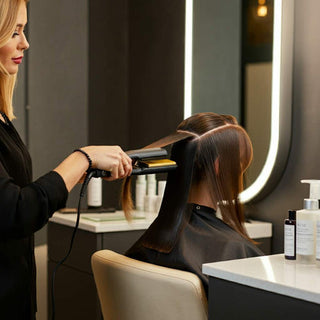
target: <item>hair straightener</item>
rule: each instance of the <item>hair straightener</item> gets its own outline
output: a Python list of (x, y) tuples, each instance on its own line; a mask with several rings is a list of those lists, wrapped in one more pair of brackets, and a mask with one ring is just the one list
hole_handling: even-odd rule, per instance
[[(133, 161), (133, 166), (132, 175), (143, 175), (155, 173), (159, 173), (168, 172), (177, 169), (177, 164), (173, 161), (164, 157), (168, 156), (167, 150), (163, 148), (151, 148), (149, 149), (143, 149), (131, 150), (126, 152)], [(110, 177), (111, 175), (109, 171), (101, 170), (97, 169), (93, 169), (88, 172), (90, 176), (89, 181), (91, 177)]]

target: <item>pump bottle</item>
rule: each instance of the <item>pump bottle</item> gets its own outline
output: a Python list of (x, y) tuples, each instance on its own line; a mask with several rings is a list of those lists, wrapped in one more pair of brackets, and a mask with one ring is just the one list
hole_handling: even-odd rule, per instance
[(307, 264), (315, 263), (315, 255), (316, 221), (316, 217), (319, 213), (320, 185), (320, 180), (301, 180), (302, 183), (310, 183), (310, 195), (308, 199), (304, 199), (304, 209), (296, 211), (296, 233), (297, 237), (296, 242), (297, 246), (296, 251), (297, 258), (297, 262)]

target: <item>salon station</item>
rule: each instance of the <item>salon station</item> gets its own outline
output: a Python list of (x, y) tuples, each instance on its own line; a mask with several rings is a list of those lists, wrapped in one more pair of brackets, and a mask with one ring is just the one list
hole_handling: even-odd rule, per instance
[[(206, 295), (197, 276), (190, 272), (154, 265), (128, 258), (125, 253), (146, 231), (157, 217), (169, 194), (176, 199), (181, 195), (169, 183), (170, 174), (186, 164), (165, 162), (163, 170), (154, 169), (132, 176), (132, 196), (135, 207), (128, 222), (119, 202), (122, 185), (121, 181), (108, 182), (100, 178), (90, 181), (84, 196), (80, 199), (81, 185), (72, 190), (66, 208), (54, 213), (45, 229), (36, 232), (36, 244), (38, 320), (49, 320), (54, 309), (56, 319), (124, 320), (270, 319), (297, 318), (318, 319), (320, 312), (320, 270), (316, 258), (305, 263), (285, 256), (285, 223), (289, 210), (299, 213), (304, 208), (304, 199), (310, 198), (308, 186), (300, 182), (304, 179), (320, 179), (319, 161), (320, 155), (319, 61), (320, 47), (320, 0), (119, 0), (115, 1), (65, 0), (58, 3), (47, 0), (33, 0), (28, 4), (30, 19), (27, 32), (33, 47), (27, 54), (26, 64), (19, 73), (19, 86), (16, 96), (16, 124), (32, 155), (35, 178), (54, 167), (69, 151), (84, 145), (119, 145), (125, 150), (137, 150), (173, 132), (181, 121), (195, 114), (205, 112), (233, 115), (252, 140), (253, 160), (244, 176), (244, 188), (239, 197), (245, 216), (244, 229), (264, 255), (216, 262), (208, 261), (202, 265), (202, 274), (210, 280)], [(172, 161), (171, 149), (159, 157)], [(196, 252), (187, 252), (189, 256), (196, 256)]]

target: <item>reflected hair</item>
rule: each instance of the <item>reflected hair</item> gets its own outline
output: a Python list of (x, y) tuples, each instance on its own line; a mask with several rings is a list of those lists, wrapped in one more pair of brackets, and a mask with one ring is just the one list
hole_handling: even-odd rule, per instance
[[(209, 191), (209, 195), (213, 204), (217, 204), (224, 222), (247, 239), (253, 242), (249, 237), (245, 229), (244, 224), (245, 219), (244, 214), (243, 207), (239, 200), (239, 195), (243, 190), (243, 174), (250, 164), (252, 160), (252, 146), (250, 138), (246, 132), (237, 122), (236, 118), (230, 115), (221, 115), (210, 112), (196, 114), (182, 121), (177, 128), (177, 132), (155, 142), (146, 147), (163, 147), (191, 136), (191, 142), (196, 143), (196, 151), (193, 166), (191, 189), (204, 183)], [(170, 252), (178, 235), (171, 235), (168, 231), (168, 239), (155, 240), (150, 233), (144, 238), (143, 245), (161, 252)], [(133, 206), (130, 187), (130, 178), (124, 182), (122, 192), (122, 206), (127, 218), (131, 219), (130, 212)], [(175, 226), (172, 230), (172, 234), (179, 230), (183, 230), (182, 226)]]
[[(21, 4), (27, 4), (29, 0), (0, 0), (0, 48), (7, 44), (7, 42), (11, 39), (13, 34), (16, 27), (16, 22), (19, 8)], [(14, 89), (16, 81), (16, 74), (12, 75), (11, 76), (0, 61), (0, 111), (6, 114), (9, 119), (11, 120), (15, 118), (13, 111), (12, 101)]]

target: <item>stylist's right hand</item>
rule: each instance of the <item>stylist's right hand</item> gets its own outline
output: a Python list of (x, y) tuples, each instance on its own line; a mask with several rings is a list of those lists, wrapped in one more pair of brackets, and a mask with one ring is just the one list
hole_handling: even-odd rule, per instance
[(104, 179), (110, 181), (123, 178), (131, 174), (132, 170), (132, 161), (130, 157), (118, 146), (88, 146), (81, 149), (90, 155), (89, 156), (92, 160), (92, 167), (102, 170), (108, 171), (111, 173), (111, 177)]

